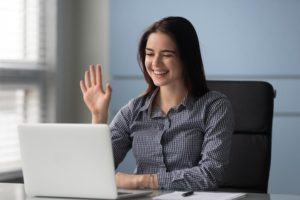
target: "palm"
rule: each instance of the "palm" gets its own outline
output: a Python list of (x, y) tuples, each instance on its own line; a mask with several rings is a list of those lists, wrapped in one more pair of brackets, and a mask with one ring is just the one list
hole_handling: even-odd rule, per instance
[(110, 99), (109, 99), (98, 85), (96, 85), (87, 89), (87, 91), (83, 94), (83, 98), (85, 103), (92, 114), (93, 113), (97, 114), (107, 111), (109, 104)]
[(86, 105), (90, 111), (93, 117), (98, 118), (97, 122), (104, 123), (106, 123), (107, 119), (109, 103), (110, 103), (111, 93), (111, 89), (109, 85), (106, 85), (106, 87), (105, 91), (103, 90), (102, 83), (102, 77), (101, 66), (97, 64), (96, 70), (95, 72), (94, 65), (90, 65), (90, 70), (85, 72), (85, 77), (84, 81), (80, 80), (80, 85), (83, 96), (84, 101)]

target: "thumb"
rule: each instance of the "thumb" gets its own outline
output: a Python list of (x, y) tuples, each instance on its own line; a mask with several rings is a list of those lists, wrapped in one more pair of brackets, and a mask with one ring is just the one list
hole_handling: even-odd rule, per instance
[(108, 83), (106, 83), (105, 94), (106, 96), (110, 98), (112, 93), (112, 89), (110, 84)]

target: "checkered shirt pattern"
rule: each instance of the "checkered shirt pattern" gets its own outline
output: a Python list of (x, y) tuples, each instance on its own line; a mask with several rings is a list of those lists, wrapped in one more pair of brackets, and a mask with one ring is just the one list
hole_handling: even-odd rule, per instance
[(209, 91), (201, 97), (197, 99), (187, 95), (181, 104), (169, 110), (167, 114), (164, 113), (157, 107), (152, 106), (153, 100), (158, 91), (158, 88), (150, 94), (138, 97), (132, 100), (117, 113), (110, 125), (115, 164), (116, 168), (124, 158), (127, 152), (131, 149), (136, 160), (136, 174), (158, 174), (158, 181), (160, 189), (177, 190), (215, 190), (222, 179), (224, 168), (228, 163), (231, 144), (231, 139), (234, 127), (234, 121), (232, 107), (227, 97), (219, 92), (213, 91)]

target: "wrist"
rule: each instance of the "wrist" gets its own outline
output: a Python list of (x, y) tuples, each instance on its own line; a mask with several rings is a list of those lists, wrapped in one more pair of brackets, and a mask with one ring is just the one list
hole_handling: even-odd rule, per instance
[(95, 124), (99, 124), (103, 123), (103, 124), (107, 123), (108, 116), (107, 115), (93, 114), (92, 115), (92, 123)]
[(147, 188), (152, 189), (157, 189), (158, 187), (157, 179), (157, 175), (155, 174), (147, 174), (145, 175), (141, 175), (138, 180), (138, 184), (139, 188), (143, 189)]
[(158, 178), (157, 174), (150, 174), (149, 187), (152, 189), (158, 189)]

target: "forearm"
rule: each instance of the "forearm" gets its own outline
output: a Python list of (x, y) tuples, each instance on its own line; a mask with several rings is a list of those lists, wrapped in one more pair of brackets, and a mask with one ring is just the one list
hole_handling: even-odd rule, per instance
[(197, 191), (214, 190), (218, 188), (218, 183), (223, 170), (218, 168), (218, 172), (214, 167), (214, 169), (198, 166), (192, 168), (172, 171), (170, 172), (162, 172), (158, 173), (158, 181), (159, 187), (162, 189), (173, 190), (193, 190)]
[(127, 174), (118, 172), (116, 175), (116, 181), (118, 188), (133, 189), (158, 189), (158, 181), (157, 174), (140, 174), (142, 175)]
[(170, 171), (171, 172), (162, 171), (158, 172), (158, 179), (159, 187), (163, 189), (174, 190), (213, 190), (217, 189), (219, 184), (223, 177), (224, 173), (224, 169), (227, 164), (229, 160), (230, 144), (230, 133), (227, 137), (224, 136), (221, 140), (217, 139), (212, 140), (208, 139), (210, 142), (207, 141), (203, 143), (202, 157), (198, 164), (192, 168), (188, 168)]

